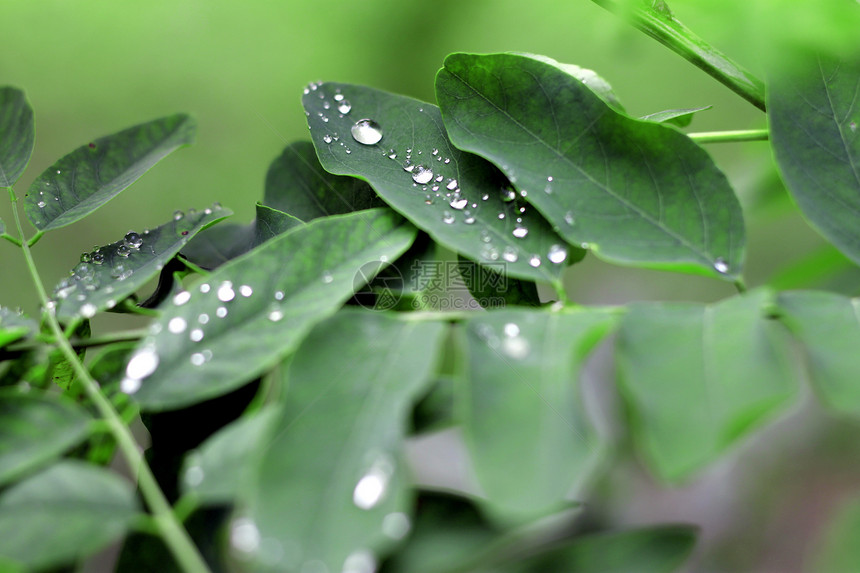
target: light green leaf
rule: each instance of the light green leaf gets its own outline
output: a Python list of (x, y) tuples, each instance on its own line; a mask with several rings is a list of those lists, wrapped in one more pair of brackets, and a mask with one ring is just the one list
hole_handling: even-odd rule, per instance
[(860, 264), (860, 137), (857, 130), (860, 123), (860, 62), (842, 63), (820, 58), (811, 57), (796, 61), (793, 71), (773, 76), (768, 87), (768, 117), (772, 144), (777, 162), (787, 187), (806, 218), (820, 233), (856, 263)]
[(483, 156), (497, 165), (520, 190), (528, 190), (528, 199), (558, 230), (571, 245), (584, 245), (609, 262), (701, 274), (732, 280), (741, 273), (744, 242), (744, 229), (741, 208), (728, 182), (704, 150), (675, 129), (653, 123), (634, 120), (615, 112), (576, 79), (554, 64), (538, 59), (510, 54), (479, 55), (452, 54), (437, 76), (436, 89), (449, 135), (456, 146)]
[[(34, 145), (34, 124), (33, 111), (26, 99), (24, 92), (12, 87), (2, 87), (0, 91), (0, 187), (11, 187), (25, 170), (31, 156)], [(4, 232), (2, 221), (0, 223), (0, 235)]]
[(300, 141), (287, 146), (279, 157), (274, 160), (267, 173), (265, 187), (264, 204), (294, 216), (304, 221), (308, 221), (319, 217), (384, 206), (385, 204), (365, 181), (352, 177), (346, 177), (332, 174), (322, 169), (312, 142)]
[(673, 109), (657, 112), (643, 116), (639, 119), (659, 123), (667, 123), (675, 125), (679, 127), (686, 127), (691, 124), (694, 114), (710, 109), (713, 106), (704, 106), (704, 107), (680, 109)]
[(448, 140), (438, 107), (417, 100), (355, 85), (327, 83), (311, 86), (303, 99), (314, 144), (323, 167), (331, 173), (356, 176), (368, 181), (387, 203), (444, 246), (479, 262), (503, 262), (508, 276), (558, 283), (567, 251), (564, 242), (541, 216), (522, 202), (495, 168), (479, 157), (459, 151)]
[(200, 212), (177, 213), (172, 221), (153, 229), (140, 233), (130, 232), (121, 240), (82, 255), (81, 261), (71, 272), (70, 277), (60, 282), (54, 289), (53, 298), (56, 302), (57, 317), (64, 321), (77, 316), (88, 318), (93, 316), (99, 311), (110, 308), (135, 292), (158, 274), (162, 267), (198, 232), (229, 216), (232, 212), (217, 206)]
[(833, 293), (808, 291), (780, 293), (777, 302), (786, 324), (799, 339), (804, 347), (808, 358), (808, 366), (813, 383), (824, 403), (837, 412), (855, 415), (860, 414), (860, 325), (860, 299), (852, 299)]
[(860, 561), (860, 500), (854, 499), (838, 508), (835, 519), (827, 528), (822, 542), (815, 553), (814, 564), (810, 571), (831, 572), (849, 572), (857, 569), (857, 565)]
[(0, 499), (0, 559), (5, 558), (33, 569), (41, 569), (51, 566), (69, 563), (92, 554), (123, 536), (132, 522), (140, 513), (134, 490), (129, 482), (106, 470), (76, 461), (63, 461), (4, 491)]
[(679, 480), (712, 461), (737, 440), (760, 425), (796, 396), (799, 388), (798, 377), (788, 338), (780, 324), (764, 317), (773, 297), (767, 290), (757, 290), (710, 305), (687, 303), (634, 304), (623, 320), (618, 339), (617, 357), (621, 389), (632, 408), (632, 431), (657, 474), (667, 480)]
[(426, 389), (445, 330), (443, 323), (410, 321), (394, 314), (349, 309), (316, 327), (297, 351), (288, 373), (289, 386), (282, 417), (277, 421), (271, 443), (264, 454), (256, 488), (251, 488), (245, 515), (233, 522), (233, 529), (255, 525), (262, 539), (273, 539), (272, 545), (294, 549), (271, 556), (261, 544), (258, 552), (244, 555), (254, 561), (254, 570), (269, 571), (299, 570), (306, 564), (330, 571), (374, 569), (366, 564), (377, 562), (376, 552), (404, 536), (409, 528), (408, 501), (399, 456), (412, 404)]
[(181, 473), (181, 486), (184, 493), (193, 492), (199, 502), (206, 504), (233, 504), (240, 493), (248, 484), (259, 455), (267, 444), (263, 440), (268, 440), (272, 426), (280, 411), (278, 407), (268, 407), (253, 416), (240, 418), (215, 433), (196, 449), (187, 454)]
[(603, 310), (579, 310), (565, 313), (523, 309), (505, 309), (478, 315), (467, 322), (463, 349), (466, 356), (455, 402), (477, 478), (484, 496), (479, 500), (490, 515), (507, 524), (527, 522), (561, 510), (571, 503), (570, 495), (585, 483), (601, 454), (601, 447), (592, 431), (583, 406), (578, 380), (578, 370), (588, 352), (610, 330), (614, 316)]
[(130, 361), (123, 387), (147, 410), (173, 409), (208, 399), (234, 389), (271, 367), (293, 350), (313, 325), (335, 312), (352, 294), (360, 270), (368, 263), (394, 259), (405, 251), (415, 238), (416, 229), (388, 209), (374, 209), (316, 220), (287, 232), (223, 266), (209, 276), (205, 282), (177, 295), (153, 328), (152, 335), (144, 339)]
[(41, 393), (24, 393), (11, 389), (1, 389), (0, 394), (0, 485), (4, 485), (60, 455), (84, 439), (89, 434), (92, 418), (74, 403), (59, 396), (51, 396)]
[(178, 114), (135, 126), (84, 145), (57, 161), (33, 182), (25, 199), (25, 210), (29, 219), (38, 230), (45, 231), (60, 228), (80, 220), (100, 207), (129, 186), (154, 165), (179, 147), (191, 144), (195, 136), (196, 122), (187, 115)]
[(38, 331), (38, 324), (33, 320), (7, 307), (0, 306), (0, 348)]

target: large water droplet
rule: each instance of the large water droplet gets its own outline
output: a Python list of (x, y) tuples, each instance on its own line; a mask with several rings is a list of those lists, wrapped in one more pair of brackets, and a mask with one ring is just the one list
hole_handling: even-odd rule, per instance
[(126, 379), (138, 382), (152, 374), (157, 369), (159, 362), (159, 358), (154, 349), (148, 347), (137, 351), (128, 362), (126, 370)]
[(567, 249), (562, 246), (557, 244), (553, 244), (550, 248), (547, 256), (550, 262), (557, 264), (564, 262), (566, 259), (568, 254)]
[(143, 245), (143, 240), (141, 236), (137, 233), (132, 231), (126, 234), (124, 238), (124, 243), (129, 247), (134, 249), (138, 249)]
[(351, 104), (348, 100), (342, 99), (337, 106), (339, 113), (346, 115), (351, 111)]
[(423, 165), (417, 165), (412, 172), (412, 177), (415, 182), (419, 184), (426, 184), (430, 182), (433, 178), (433, 173), (432, 169)]
[(714, 268), (718, 273), (724, 274), (728, 272), (729, 268), (728, 263), (721, 257), (717, 257), (714, 262)]
[(361, 119), (354, 124), (351, 129), (352, 137), (358, 142), (365, 145), (373, 145), (379, 142), (383, 136), (382, 128), (378, 123), (370, 119)]
[(453, 209), (460, 210), (464, 209), (468, 204), (468, 199), (467, 199), (456, 194), (454, 194), (449, 204)]
[(446, 187), (447, 189), (452, 191), (458, 188), (458, 181), (455, 179), (450, 179), (447, 184)]
[(235, 292), (232, 287), (232, 283), (229, 281), (223, 281), (219, 287), (217, 293), (217, 297), (220, 301), (225, 302), (229, 302), (235, 298)]
[(374, 462), (368, 471), (360, 478), (355, 487), (353, 493), (353, 501), (355, 505), (361, 509), (369, 510), (376, 506), (383, 498), (386, 494), (389, 482), (394, 470), (393, 464), (387, 456), (379, 456)]

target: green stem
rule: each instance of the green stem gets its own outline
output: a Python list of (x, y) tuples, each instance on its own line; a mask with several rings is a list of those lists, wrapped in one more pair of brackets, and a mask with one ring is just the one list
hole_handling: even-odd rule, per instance
[(5, 233), (1, 234), (0, 233), (0, 237), (1, 237), (9, 241), (15, 245), (19, 247), (22, 245), (21, 241), (18, 239), (12, 236)]
[(662, 1), (652, 1), (650, 6), (641, 5), (631, 6), (631, 1), (607, 0), (591, 0), (596, 4), (609, 11), (626, 18), (635, 27), (675, 52), (704, 71), (761, 110), (766, 112), (764, 83), (699, 37), (674, 17)]
[(746, 292), (747, 291), (747, 287), (742, 277), (740, 277), (734, 281), (733, 284), (738, 292), (738, 293), (742, 294)]
[[(35, 245), (41, 238), (44, 234), (44, 232), (40, 230), (32, 237), (27, 241), (28, 247), (31, 247)], [(19, 232), (23, 233), (23, 231)], [(21, 235), (23, 238), (23, 234)]]
[(721, 143), (736, 142), (759, 141), (767, 141), (769, 138), (769, 133), (767, 129), (760, 129), (758, 130), (744, 130), (726, 131), (690, 133), (687, 136), (698, 143)]
[[(41, 302), (45, 309), (46, 321), (56, 339), (57, 344), (78, 377), (88, 397), (95, 406), (106, 423), (110, 426), (111, 432), (133, 475), (137, 475), (139, 489), (149, 508), (163, 540), (182, 569), (189, 573), (209, 573), (209, 569), (187, 532), (176, 519), (171, 507), (160, 488), (151, 470), (138, 449), (138, 445), (118, 414), (109, 401), (98, 389), (98, 384), (83, 365), (69, 342), (64, 336), (36, 267), (28, 242), (23, 242), (22, 247), (24, 257)], [(17, 198), (11, 190), (14, 217), (20, 236), (24, 234), (17, 208)]]

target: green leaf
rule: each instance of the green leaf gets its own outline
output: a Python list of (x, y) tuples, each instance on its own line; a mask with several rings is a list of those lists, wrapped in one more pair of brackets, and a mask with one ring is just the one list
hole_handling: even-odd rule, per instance
[(808, 291), (780, 293), (777, 303), (786, 324), (798, 338), (804, 347), (808, 358), (807, 363), (813, 383), (824, 403), (837, 412), (854, 415), (860, 414), (860, 358), (856, 350), (860, 347), (860, 299), (852, 299), (833, 293)]
[(717, 458), (729, 446), (771, 417), (797, 395), (799, 382), (788, 338), (780, 324), (763, 316), (773, 303), (771, 293), (761, 289), (711, 305), (688, 303), (633, 304), (624, 319), (619, 333), (617, 359), (621, 389), (630, 404), (633, 434), (649, 459), (651, 468), (664, 480), (678, 480)]
[(256, 218), (253, 224), (254, 230), (253, 247), (259, 246), (266, 241), (305, 223), (301, 219), (277, 209), (257, 203), (256, 208)]
[(561, 510), (571, 502), (568, 496), (585, 483), (601, 454), (601, 448), (590, 427), (582, 402), (578, 380), (578, 371), (588, 352), (611, 328), (615, 317), (606, 311), (585, 309), (562, 313), (524, 309), (507, 309), (478, 315), (467, 322), (463, 349), (467, 358), (461, 370), (456, 403), (461, 407), (459, 418), (463, 425), (464, 436), (483, 495), (479, 500), (491, 516), (507, 524), (527, 522)]
[(43, 393), (24, 393), (11, 389), (0, 389), (0, 485), (4, 485), (60, 455), (84, 439), (89, 434), (92, 418), (72, 401)]
[(38, 323), (20, 313), (9, 308), (0, 306), (0, 349), (9, 344), (28, 336), (33, 333), (38, 332)]
[[(12, 87), (1, 87), (0, 92), (0, 187), (11, 187), (25, 170), (31, 156), (34, 145), (34, 126), (33, 111), (26, 99), (24, 92)], [(0, 221), (0, 235), (4, 232), (3, 225)]]
[(823, 541), (817, 549), (811, 571), (832, 572), (847, 572), (856, 570), (857, 566), (860, 561), (860, 500), (855, 499), (838, 508), (835, 519), (826, 529)]
[(856, 263), (860, 263), (860, 225), (856, 224), (860, 216), (860, 135), (857, 130), (860, 119), (860, 62), (837, 62), (821, 58), (798, 59), (792, 72), (773, 76), (768, 87), (768, 117), (772, 144), (777, 163), (790, 193), (808, 221), (825, 237)]
[(696, 108), (674, 109), (666, 110), (642, 116), (641, 120), (659, 123), (667, 123), (675, 125), (679, 127), (686, 127), (690, 125), (695, 114), (712, 108), (712, 106), (705, 106)]
[(388, 209), (376, 209), (316, 220), (283, 234), (213, 272), (203, 284), (174, 297), (173, 303), (153, 326), (153, 335), (144, 339), (130, 362), (123, 388), (133, 394), (143, 408), (150, 410), (174, 409), (225, 393), (252, 379), (291, 352), (313, 325), (335, 312), (352, 294), (361, 266), (381, 259), (392, 260), (405, 251), (415, 238), (416, 230)]
[(568, 546), (551, 552), (532, 560), (537, 565), (532, 571), (573, 571), (579, 573), (670, 573), (677, 571), (684, 563), (695, 545), (697, 532), (695, 528), (680, 526), (662, 526), (618, 532), (593, 534), (575, 538)]
[(178, 211), (173, 220), (152, 230), (147, 230), (142, 233), (130, 232), (121, 240), (83, 255), (82, 260), (71, 272), (70, 277), (60, 282), (54, 290), (53, 298), (56, 302), (56, 314), (59, 319), (66, 320), (76, 317), (92, 317), (99, 311), (112, 308), (120, 301), (131, 295), (159, 273), (162, 267), (198, 232), (229, 216), (231, 212), (216, 205), (213, 209), (183, 214)]
[(129, 482), (108, 471), (75, 461), (63, 461), (6, 490), (0, 497), (0, 559), (5, 558), (33, 569), (39, 569), (71, 562), (92, 554), (123, 536), (133, 520), (140, 514), (134, 490)]
[[(445, 330), (444, 323), (401, 320), (400, 315), (349, 309), (316, 327), (298, 350), (288, 372), (289, 388), (281, 418), (276, 422), (271, 443), (264, 454), (256, 488), (251, 488), (245, 516), (233, 521), (233, 540), (239, 528), (256, 528), (261, 538), (275, 540), (274, 546), (293, 548), (289, 553), (267, 554), (264, 547), (244, 557), (255, 560), (253, 569), (263, 571), (299, 570), (301, 563), (322, 562), (328, 571), (374, 569), (357, 565), (377, 562), (374, 553), (404, 536), (409, 527), (408, 502), (403, 474), (398, 458), (412, 404), (426, 389)], [(239, 553), (256, 549), (252, 545), (235, 547)], [(356, 563), (352, 569), (344, 564)]]
[(205, 504), (227, 504), (234, 503), (242, 489), (247, 486), (252, 475), (251, 471), (265, 445), (263, 440), (269, 437), (271, 428), (280, 410), (276, 407), (269, 407), (250, 417), (244, 417), (224, 427), (208, 439), (199, 447), (187, 455), (181, 472), (182, 480), (181, 485), (184, 493), (194, 493), (198, 501)]
[(458, 271), (468, 291), (481, 307), (487, 309), (500, 308), (508, 305), (541, 306), (536, 283), (512, 278), (506, 276), (503, 263), (481, 265), (464, 257), (458, 256)]
[(59, 160), (34, 180), (25, 199), (25, 210), (29, 219), (38, 230), (45, 231), (56, 229), (74, 223), (96, 210), (130, 185), (159, 161), (179, 147), (191, 144), (195, 136), (196, 122), (187, 115), (178, 114), (135, 126), (82, 146)]
[(279, 157), (274, 160), (267, 173), (265, 187), (264, 204), (290, 214), (304, 221), (308, 221), (320, 217), (384, 206), (385, 204), (365, 181), (352, 177), (337, 176), (322, 169), (312, 142), (300, 141), (287, 146)]
[[(464, 153), (453, 147), (447, 137), (438, 108), (420, 101), (360, 86), (334, 83), (311, 85), (303, 99), (313, 140), (322, 165), (329, 172), (360, 177), (368, 181), (386, 202), (442, 245), (479, 262), (504, 261), (507, 274), (514, 277), (559, 283), (566, 252), (564, 242), (541, 216), (521, 203), (500, 173), (491, 165), (477, 156)], [(366, 119), (381, 129), (382, 139), (373, 144), (362, 144), (352, 134), (353, 127), (366, 142), (375, 141), (376, 128), (363, 126)]]
[(631, 119), (615, 112), (556, 63), (511, 54), (480, 55), (456, 54), (449, 56), (436, 78), (436, 90), (450, 138), (458, 147), (482, 155), (500, 167), (521, 191), (528, 190), (528, 200), (553, 224), (570, 244), (586, 246), (601, 258), (614, 263), (710, 275), (732, 281), (740, 274), (743, 256), (744, 228), (740, 205), (726, 179), (704, 150), (673, 128)]
[[(71, 395), (70, 391), (73, 385), (78, 379), (77, 374), (71, 363), (67, 360), (61, 349), (56, 348), (51, 353), (49, 363), (49, 370), (53, 383), (63, 390), (67, 395)], [(74, 339), (83, 340), (89, 339), (91, 335), (91, 326), (89, 320), (82, 320), (75, 328), (71, 335)], [(86, 347), (75, 351), (79, 361), (83, 364), (86, 354)]]

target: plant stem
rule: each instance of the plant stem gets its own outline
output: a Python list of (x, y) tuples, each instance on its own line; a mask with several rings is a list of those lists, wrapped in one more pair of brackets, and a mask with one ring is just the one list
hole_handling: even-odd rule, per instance
[(760, 129), (758, 130), (744, 130), (726, 131), (690, 133), (687, 136), (698, 143), (721, 143), (736, 142), (759, 141), (767, 141), (769, 137), (769, 133), (767, 129)]
[(699, 37), (673, 16), (663, 1), (651, 2), (652, 6), (634, 5), (629, 1), (609, 0), (591, 0), (596, 4), (607, 10), (625, 18), (635, 27), (675, 52), (704, 71), (761, 110), (766, 112), (764, 84), (757, 78)]
[[(78, 377), (88, 397), (93, 403), (106, 423), (110, 426), (111, 432), (133, 475), (137, 475), (139, 489), (149, 508), (163, 540), (182, 570), (188, 573), (209, 573), (209, 569), (187, 532), (176, 519), (170, 506), (130, 432), (107, 398), (99, 392), (98, 384), (83, 365), (69, 342), (65, 337), (53, 311), (30, 250), (28, 242), (24, 241), (21, 247), (31, 276), (42, 304), (45, 309), (46, 321), (56, 339), (57, 344)], [(24, 234), (17, 208), (17, 198), (11, 190), (14, 217), (20, 236)]]
[(5, 233), (1, 234), (0, 233), (0, 237), (1, 237), (9, 241), (15, 245), (19, 247), (21, 246), (21, 241), (18, 239), (12, 236)]
[(743, 278), (740, 277), (734, 281), (733, 284), (738, 292), (738, 293), (742, 294), (746, 292), (747, 291), (747, 287), (743, 279)]

